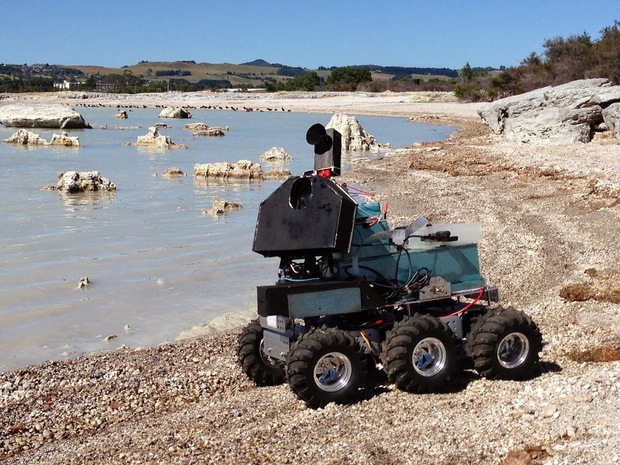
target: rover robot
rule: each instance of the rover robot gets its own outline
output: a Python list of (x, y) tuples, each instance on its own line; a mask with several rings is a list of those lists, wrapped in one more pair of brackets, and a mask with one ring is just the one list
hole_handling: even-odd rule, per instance
[(344, 403), (355, 401), (363, 391), (372, 370), (382, 370), (397, 388), (414, 393), (432, 392), (446, 389), (459, 369), (474, 368), (481, 376), (493, 379), (521, 379), (531, 376), (538, 361), (543, 339), (537, 325), (524, 312), (499, 306), (499, 290), (487, 284), (480, 272), (477, 244), (481, 238), (480, 224), (431, 224), (422, 216), (403, 228), (391, 228), (380, 204), (352, 194), (351, 189), (334, 179), (340, 174), (341, 136), (336, 130), (317, 124), (308, 129), (306, 139), (314, 148), (314, 170), (288, 179), (260, 204), (252, 250), (264, 256), (281, 258), (276, 284), (257, 287), (257, 306), (259, 318), (246, 326), (239, 337), (237, 355), (243, 371), (258, 385), (273, 385), (287, 381), (292, 391), (310, 407), (319, 408), (331, 402)]

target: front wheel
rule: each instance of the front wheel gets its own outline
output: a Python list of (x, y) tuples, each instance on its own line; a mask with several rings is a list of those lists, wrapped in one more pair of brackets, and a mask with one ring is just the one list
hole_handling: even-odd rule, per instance
[(491, 379), (502, 379), (513, 380), (524, 379), (532, 374), (533, 368), (539, 359), (539, 353), (542, 347), (542, 337), (538, 327), (530, 318), (522, 312), (512, 309), (500, 309), (484, 314), (472, 328), (468, 337), (467, 350), (476, 370), (481, 376)]
[(290, 389), (310, 407), (315, 408), (323, 407), (331, 402), (340, 403), (348, 403), (356, 399), (365, 377), (365, 371), (359, 346), (350, 334), (342, 330), (331, 328), (312, 329), (300, 337), (291, 351), (288, 358), (287, 371)]
[(428, 315), (418, 315), (412, 318), (407, 318), (397, 323), (387, 335), (383, 350), (383, 356), (387, 374), (399, 389), (410, 392), (420, 393), (434, 391), (445, 388), (451, 377), (458, 368), (458, 361), (455, 338), (450, 328), (438, 319)]
[(239, 337), (237, 351), (238, 361), (245, 373), (259, 386), (276, 385), (281, 384), (284, 380), (285, 375), (283, 362), (268, 356), (263, 351), (263, 329), (258, 321), (254, 320), (245, 327)]

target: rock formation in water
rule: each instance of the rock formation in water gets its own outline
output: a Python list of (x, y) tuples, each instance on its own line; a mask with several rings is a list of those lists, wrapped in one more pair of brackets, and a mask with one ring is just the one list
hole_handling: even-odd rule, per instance
[(182, 108), (178, 107), (166, 107), (160, 112), (159, 117), (162, 118), (190, 119), (192, 116), (190, 112)]
[(195, 164), (194, 169), (194, 177), (214, 178), (229, 179), (227, 178), (240, 179), (262, 179), (262, 169), (261, 165), (252, 162), (248, 160), (241, 160), (235, 163), (220, 162), (205, 164)]
[(213, 199), (212, 204), (212, 208), (207, 210), (203, 210), (203, 213), (209, 215), (218, 216), (226, 214), (230, 212), (242, 209), (242, 205), (240, 203), (227, 201), (218, 199)]
[(149, 132), (145, 135), (137, 137), (136, 145), (142, 147), (146, 147), (158, 149), (162, 149), (187, 148), (184, 144), (177, 144), (172, 142), (171, 138), (160, 133), (157, 127), (149, 127)]
[(2, 140), (3, 142), (12, 144), (23, 145), (52, 146), (75, 147), (80, 147), (79, 137), (75, 136), (70, 136), (64, 131), (60, 134), (53, 134), (51, 140), (48, 142), (37, 134), (24, 129), (20, 129), (8, 138)]
[(375, 138), (363, 129), (355, 116), (350, 116), (341, 113), (333, 115), (326, 127), (335, 129), (342, 135), (342, 150), (347, 151), (378, 151), (380, 147)]
[(59, 173), (57, 185), (51, 187), (51, 189), (69, 193), (91, 192), (98, 191), (116, 191), (116, 185), (106, 178), (101, 176), (101, 174), (97, 171), (82, 172), (74, 171), (70, 171), (63, 173)]
[(284, 148), (280, 147), (272, 147), (261, 155), (260, 158), (261, 161), (276, 162), (283, 162), (288, 161), (292, 159), (292, 157)]
[(38, 128), (79, 129), (91, 127), (80, 114), (67, 105), (57, 104), (43, 104), (37, 105), (15, 104), (0, 106), (0, 123), (7, 127)]

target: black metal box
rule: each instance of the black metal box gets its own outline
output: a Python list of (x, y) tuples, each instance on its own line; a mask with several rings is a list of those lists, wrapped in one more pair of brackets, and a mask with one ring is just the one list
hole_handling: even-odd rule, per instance
[(317, 256), (332, 252), (349, 253), (355, 221), (357, 204), (343, 188), (331, 179), (326, 179), (316, 175), (292, 177), (287, 180), (266, 199), (260, 204), (253, 245), (253, 251), (268, 257), (276, 256), (292, 258), (302, 258), (310, 255)]

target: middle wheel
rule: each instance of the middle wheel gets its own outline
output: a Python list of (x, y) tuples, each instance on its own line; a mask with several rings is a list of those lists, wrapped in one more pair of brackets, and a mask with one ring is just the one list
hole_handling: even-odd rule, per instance
[(301, 336), (289, 354), (287, 369), (289, 385), (293, 392), (310, 407), (315, 408), (323, 407), (331, 402), (344, 403), (353, 401), (357, 396), (365, 377), (365, 370), (359, 345), (351, 335), (345, 331), (333, 328), (312, 329)]
[(458, 368), (458, 362), (455, 338), (449, 327), (438, 319), (428, 315), (417, 315), (412, 318), (407, 318), (397, 323), (387, 335), (383, 348), (383, 359), (389, 377), (399, 389), (407, 391), (420, 393), (438, 390), (446, 386), (450, 378)]

